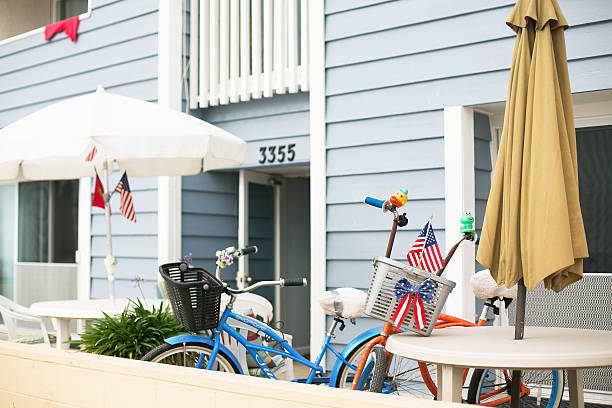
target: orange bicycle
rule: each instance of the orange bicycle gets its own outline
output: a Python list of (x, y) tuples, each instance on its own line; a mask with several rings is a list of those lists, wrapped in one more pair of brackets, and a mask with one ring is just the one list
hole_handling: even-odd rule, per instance
[[(385, 323), (380, 335), (369, 342), (365, 347), (353, 380), (352, 389), (368, 389), (372, 392), (378, 392), (436, 398), (437, 394), (436, 377), (436, 366), (393, 355), (384, 349), (388, 336), (402, 332), (389, 323)], [(512, 298), (512, 289), (497, 286), (488, 271), (482, 271), (474, 276), (479, 278), (472, 280), (473, 290), (478, 297), (486, 300), (477, 323), (446, 314), (440, 314), (433, 329), (461, 326), (466, 327), (484, 326), (487, 321), (487, 315), (491, 308), (498, 315), (503, 304), (505, 313)], [(507, 370), (491, 370), (475, 369), (472, 374), (467, 386), (467, 402), (490, 406), (496, 406), (510, 401), (511, 384), (511, 373)], [(557, 408), (563, 395), (564, 374), (563, 370), (546, 371), (529, 370), (522, 372), (520, 397), (535, 396), (539, 406), (543, 399), (545, 408)], [(462, 237), (451, 249), (444, 260), (446, 266), (463, 240), (476, 241), (473, 225), (467, 226), (462, 216)], [(394, 223), (387, 248), (386, 258), (390, 257), (397, 225), (402, 226), (396, 211), (391, 211), (394, 215)], [(463, 382), (465, 384), (470, 369), (464, 369)], [(440, 276), (445, 269), (440, 269), (435, 275)], [(368, 372), (368, 376), (362, 376), (363, 371)], [(384, 206), (390, 203), (378, 201)], [(495, 305), (496, 301), (500, 301), (500, 306)], [(366, 203), (373, 205), (367, 198)], [(473, 217), (466, 217), (473, 222)]]
[[(385, 345), (390, 335), (401, 333), (402, 331), (386, 321), (380, 335), (374, 338), (366, 345), (356, 370), (351, 387), (354, 390), (364, 390), (364, 386), (363, 371), (370, 372), (375, 368), (376, 359), (380, 360), (380, 351)], [(418, 364), (414, 361), (414, 367), (403, 370), (407, 374), (401, 383), (408, 385), (421, 388), (420, 392), (415, 390), (408, 393), (417, 394), (429, 392), (435, 396), (437, 393), (437, 389), (430, 373), (432, 369), (423, 363)], [(390, 258), (396, 233), (397, 227), (406, 225), (407, 219), (403, 216), (398, 214), (396, 204), (402, 204), (365, 197), (364, 203), (381, 208), (383, 212), (390, 211), (393, 216), (393, 222), (386, 251), (385, 258)], [(476, 324), (448, 315), (441, 314), (434, 328), (438, 328), (463, 325), (470, 326), (475, 326)], [(469, 229), (449, 252), (444, 260), (444, 266), (449, 262), (461, 242), (475, 239), (473, 229)], [(384, 388), (390, 393), (398, 391), (399, 382), (391, 383), (387, 382)], [(370, 391), (381, 392), (383, 384), (374, 384), (374, 377), (369, 387)], [(385, 361), (391, 361), (391, 353), (386, 352), (387, 357)], [(444, 269), (440, 269), (436, 274), (440, 276)], [(424, 384), (427, 388), (419, 387), (419, 383)], [(371, 388), (376, 385), (376, 389)], [(382, 346), (377, 348), (374, 346)]]

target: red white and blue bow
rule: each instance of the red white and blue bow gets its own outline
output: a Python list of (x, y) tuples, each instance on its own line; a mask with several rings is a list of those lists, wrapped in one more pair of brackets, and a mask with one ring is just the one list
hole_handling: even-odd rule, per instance
[(433, 297), (435, 287), (433, 281), (430, 279), (425, 280), (419, 287), (411, 285), (407, 278), (402, 278), (395, 284), (395, 295), (399, 302), (399, 304), (392, 318), (393, 324), (399, 328), (402, 324), (411, 306), (413, 311), (415, 324), (418, 330), (422, 330), (427, 324), (423, 302), (429, 303)]

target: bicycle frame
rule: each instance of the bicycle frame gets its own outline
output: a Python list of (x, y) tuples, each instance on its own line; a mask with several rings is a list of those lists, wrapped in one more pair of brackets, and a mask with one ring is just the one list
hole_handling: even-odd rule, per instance
[[(292, 381), (309, 384), (328, 382), (331, 387), (330, 378), (334, 378), (341, 364), (337, 363), (330, 377), (315, 377), (318, 372), (324, 372), (324, 368), (319, 365), (327, 350), (334, 354), (340, 362), (343, 362), (355, 370), (357, 368), (350, 364), (345, 357), (345, 353), (340, 353), (330, 345), (336, 321), (332, 326), (327, 334), (321, 350), (314, 363), (303, 357), (280, 336), (265, 324), (253, 318), (233, 312), (230, 308), (226, 308), (223, 313), (218, 326), (213, 335), (212, 341), (213, 351), (205, 369), (210, 370), (213, 366), (219, 350), (223, 349), (225, 354), (229, 354), (231, 359), (238, 360), (221, 344), (221, 333), (226, 332), (240, 343), (253, 358), (266, 377), (272, 379), (278, 379), (265, 363), (257, 352), (262, 351), (286, 357), (298, 362), (310, 368), (309, 376), (304, 379), (296, 379)], [(250, 342), (227, 322), (230, 318), (251, 327), (256, 331), (269, 337), (279, 344), (283, 349), (274, 348)], [(203, 354), (196, 364), (196, 368), (202, 368), (204, 361)], [(360, 336), (371, 336), (376, 334), (369, 331)], [(211, 339), (203, 336), (193, 336), (202, 339)]]

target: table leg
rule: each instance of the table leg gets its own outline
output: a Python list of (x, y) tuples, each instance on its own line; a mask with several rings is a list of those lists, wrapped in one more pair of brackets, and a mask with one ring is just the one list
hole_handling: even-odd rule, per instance
[(439, 401), (462, 402), (463, 368), (446, 365), (438, 365), (437, 370), (437, 385), (438, 391), (437, 400)]
[(70, 338), (70, 319), (56, 318), (52, 318), (56, 331), (57, 340), (56, 341), (56, 349), (69, 349), (69, 343), (67, 343)]
[(568, 382), (570, 402), (570, 408), (584, 408), (584, 394), (583, 373), (583, 369), (567, 369), (568, 377)]

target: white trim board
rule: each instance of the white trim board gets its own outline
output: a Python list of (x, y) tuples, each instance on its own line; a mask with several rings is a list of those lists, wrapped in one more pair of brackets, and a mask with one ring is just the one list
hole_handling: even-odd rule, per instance
[[(326, 102), (325, 93), (325, 28), (324, 5), (322, 1), (314, 1), (309, 3), (309, 14), (310, 90), (309, 95), (310, 117), (310, 208), (311, 230), (310, 242), (311, 246), (311, 270), (310, 295), (311, 300), (318, 298), (319, 294), (326, 290), (326, 126), (325, 119)], [(311, 315), (310, 328), (310, 356), (318, 355), (324, 341), (326, 320), (324, 313), (317, 302), (311, 301), (310, 311)], [(320, 364), (325, 365), (324, 359)]]
[[(445, 229), (446, 233), (445, 246), (446, 253), (460, 239), (459, 226), (459, 219), (466, 210), (475, 213), (475, 181), (474, 158), (474, 112), (472, 108), (459, 106), (444, 108), (445, 178)], [(456, 282), (456, 286), (449, 296), (446, 302), (446, 313), (457, 316), (470, 321), (474, 320), (475, 301), (470, 284), (470, 278), (475, 272), (475, 252), (474, 245), (464, 244), (459, 246), (445, 271), (445, 277)]]
[[(158, 105), (181, 111), (181, 96), (182, 28), (182, 0), (159, 0), (158, 23)], [(158, 264), (174, 261), (181, 256), (181, 177), (173, 176), (171, 177), (158, 177), (158, 189), (157, 193), (158, 203)]]

